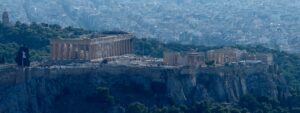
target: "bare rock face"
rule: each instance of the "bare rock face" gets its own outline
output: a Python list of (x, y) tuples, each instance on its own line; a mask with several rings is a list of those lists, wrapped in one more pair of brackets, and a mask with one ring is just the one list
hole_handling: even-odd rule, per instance
[[(0, 112), (7, 113), (72, 113), (83, 112), (88, 113), (99, 112), (99, 104), (90, 99), (96, 92), (97, 87), (106, 87), (110, 89), (110, 93), (120, 105), (125, 105), (132, 102), (137, 101), (150, 105), (186, 104), (195, 101), (199, 101), (208, 100), (220, 102), (237, 102), (244, 94), (251, 94), (257, 96), (266, 96), (279, 101), (285, 99), (290, 95), (284, 78), (277, 73), (268, 71), (266, 67), (252, 66), (233, 67), (203, 68), (194, 72), (188, 69), (145, 68), (139, 67), (109, 66), (100, 66), (98, 67), (85, 67), (43, 68), (13, 69), (10, 72), (2, 71), (0, 77), (1, 86), (0, 87)], [(114, 111), (118, 110), (116, 106)]]
[[(260, 66), (256, 66), (254, 67), (226, 67), (222, 69), (210, 69), (210, 71), (206, 70), (200, 73), (197, 78), (198, 82), (197, 86), (197, 90), (201, 92), (207, 92), (205, 93), (199, 93), (198, 96), (206, 98), (208, 97), (214, 100), (218, 101), (222, 101), (237, 102), (240, 98), (242, 96), (246, 94), (251, 94), (257, 96), (261, 96), (268, 97), (272, 99), (280, 101), (280, 100), (284, 100), (290, 95), (284, 78), (278, 74), (269, 72), (264, 67)], [(195, 98), (196, 100), (199, 98)]]

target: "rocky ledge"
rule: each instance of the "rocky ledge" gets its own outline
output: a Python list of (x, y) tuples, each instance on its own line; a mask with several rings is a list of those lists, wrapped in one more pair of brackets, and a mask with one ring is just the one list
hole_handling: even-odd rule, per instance
[(187, 104), (196, 101), (210, 100), (211, 101), (236, 103), (244, 94), (268, 97), (278, 101), (285, 100), (290, 94), (285, 80), (275, 68), (261, 65), (243, 66), (209, 67), (195, 70), (190, 68), (161, 68), (114, 66), (110, 65), (89, 67), (39, 67), (23, 69), (17, 68), (11, 68), (1, 71), (0, 80), (0, 113), (57, 113), (61, 112), (66, 113), (77, 113), (84, 112), (86, 113), (99, 111), (97, 104), (90, 101), (88, 98), (96, 93), (97, 87), (106, 87), (110, 89), (110, 93), (120, 105), (125, 105), (131, 102), (138, 101), (150, 105)]

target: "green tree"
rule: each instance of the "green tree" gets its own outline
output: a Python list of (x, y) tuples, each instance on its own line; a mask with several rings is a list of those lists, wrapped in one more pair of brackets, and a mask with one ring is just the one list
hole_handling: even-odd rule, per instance
[(198, 102), (194, 103), (190, 109), (189, 108), (188, 113), (211, 113), (211, 108), (212, 106), (210, 102), (205, 102), (207, 101), (203, 102)]
[(208, 66), (213, 66), (215, 63), (215, 61), (213, 60), (209, 61), (207, 61), (204, 63)]
[(240, 99), (239, 104), (241, 107), (244, 107), (248, 109), (252, 112), (253, 112), (259, 108), (259, 103), (254, 96), (250, 95), (245, 95)]
[(241, 110), (234, 108), (230, 110), (230, 113), (241, 113)]
[(181, 109), (175, 106), (173, 106), (169, 108), (168, 113), (183, 113), (185, 112), (181, 111)]
[(156, 106), (152, 108), (149, 110), (149, 113), (171, 113), (169, 111), (169, 107), (165, 106), (161, 108), (160, 108)]
[(109, 89), (104, 87), (98, 87), (97, 90), (97, 97), (100, 103), (102, 103), (102, 105), (107, 106), (108, 106), (108, 107), (113, 105), (115, 102), (114, 97), (110, 95)]
[(148, 107), (147, 107), (143, 104), (138, 102), (134, 102), (134, 103), (129, 104), (127, 108), (126, 113), (148, 113)]
[(4, 56), (0, 56), (0, 64), (5, 64), (5, 60)]

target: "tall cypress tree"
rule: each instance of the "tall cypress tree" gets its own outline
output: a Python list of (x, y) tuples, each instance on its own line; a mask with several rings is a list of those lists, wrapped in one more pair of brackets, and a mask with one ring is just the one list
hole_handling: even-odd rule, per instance
[(29, 57), (30, 59), (29, 53), (29, 49), (25, 47), (20, 47), (17, 53), (17, 55), (15, 59), (15, 60), (18, 65), (18, 66), (22, 66), (26, 67), (30, 66), (30, 64)]
[(5, 64), (5, 60), (4, 56), (0, 56), (0, 64)]

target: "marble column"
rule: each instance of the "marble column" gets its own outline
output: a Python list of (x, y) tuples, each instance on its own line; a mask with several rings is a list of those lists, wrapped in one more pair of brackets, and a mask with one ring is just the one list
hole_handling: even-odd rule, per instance
[(56, 43), (52, 43), (51, 52), (52, 50), (51, 54), (51, 58), (52, 60), (56, 60)]
[(68, 51), (69, 53), (68, 48), (68, 44), (65, 44), (65, 49), (64, 47), (65, 54), (64, 52), (65, 56), (64, 59), (67, 60), (68, 58)]
[(134, 48), (133, 44), (133, 40), (132, 38), (130, 42), (131, 48), (130, 49), (130, 53), (133, 53)]
[(120, 40), (119, 43), (119, 55), (122, 55), (123, 49), (122, 44), (122, 40)]
[(126, 54), (130, 53), (129, 52), (129, 48), (128, 50), (129, 46), (128, 48), (129, 41), (127, 40), (126, 40)]
[(108, 43), (104, 43), (103, 47), (104, 46), (103, 50), (104, 48), (103, 52), (104, 50), (104, 57), (108, 57), (109, 52), (110, 52), (108, 47)]
[(120, 48), (121, 52), (119, 53), (122, 55), (124, 55), (124, 40), (121, 40), (120, 45), (121, 43)]
[(83, 60), (86, 60), (87, 58), (87, 56), (86, 51), (87, 53), (86, 49), (86, 45), (82, 45), (83, 55)]
[(89, 56), (88, 45), (84, 45), (86, 46), (85, 55), (85, 59), (88, 60), (89, 60)]
[(109, 43), (105, 43), (104, 46), (104, 50), (105, 54), (104, 52), (104, 57), (108, 57), (110, 54), (110, 52), (112, 52), (109, 48)]
[(89, 48), (87, 43), (85, 46), (85, 60), (89, 60)]
[(123, 54), (126, 54), (126, 40), (123, 40), (123, 47), (122, 45), (123, 50)]
[(115, 47), (114, 45), (115, 52), (114, 56), (117, 56), (118, 54), (118, 43), (119, 42), (115, 41)]
[(103, 58), (104, 57), (105, 51), (103, 50), (105, 50), (103, 45), (105, 44), (103, 43), (101, 43), (100, 47), (100, 51), (98, 51), (96, 52), (102, 52), (98, 54), (100, 54), (100, 56), (98, 57)]
[(105, 50), (103, 45), (105, 44), (101, 43), (100, 46), (100, 50), (96, 52), (102, 52), (98, 54), (100, 54), (100, 56), (98, 57), (103, 58), (104, 57), (105, 51), (103, 50)]
[(122, 46), (123, 50), (123, 54), (127, 54), (126, 51), (126, 40), (123, 40), (123, 48)]
[(69, 55), (70, 49), (69, 45), (71, 44), (66, 44), (66, 55), (65, 59), (68, 60), (69, 60)]
[(115, 51), (113, 56), (117, 56), (118, 52), (118, 43), (116, 42), (114, 42), (114, 47), (113, 47)]
[(123, 48), (124, 50), (123, 44), (123, 40), (122, 40), (118, 43), (120, 43), (120, 55), (123, 55)]
[(107, 57), (111, 57), (113, 55), (111, 51), (112, 51), (113, 47), (112, 49), (112, 44), (111, 43), (107, 43), (108, 47), (107, 51), (108, 53)]
[(122, 40), (120, 40), (118, 41), (119, 45), (119, 52), (118, 56), (122, 55)]
[(102, 53), (102, 57), (105, 57), (106, 52), (105, 49), (105, 43), (102, 43), (100, 47), (101, 47), (101, 51), (102, 52), (101, 55)]
[(69, 50), (68, 55), (68, 59), (72, 59), (72, 54), (73, 48), (72, 50), (73, 45), (71, 44), (69, 44)]
[(124, 41), (126, 42), (125, 45), (125, 51), (127, 55), (129, 52), (129, 40), (127, 39)]
[(74, 44), (74, 59), (79, 59), (79, 53), (78, 44)]
[(57, 51), (58, 49), (56, 56), (57, 56), (57, 60), (60, 60), (61, 58), (61, 43), (58, 43), (57, 46), (58, 46)]
[(70, 50), (69, 55), (69, 59), (72, 59), (73, 51), (73, 44), (70, 44)]
[(114, 42), (110, 42), (111, 46), (111, 48), (110, 46), (112, 53), (111, 51), (112, 54), (108, 57), (115, 56), (116, 52), (116, 43)]
[(132, 40), (128, 39), (128, 53), (132, 54), (131, 53), (131, 41)]
[(118, 55), (119, 53), (119, 44), (117, 40), (116, 42), (116, 47), (115, 45), (116, 50), (116, 54), (114, 55)]
[(76, 55), (76, 44), (74, 42), (72, 45), (71, 52), (72, 50), (71, 55), (71, 59), (75, 59)]
[(117, 41), (118, 45), (118, 52), (117, 56), (120, 56), (121, 54), (121, 41)]
[(108, 57), (112, 52), (112, 50), (110, 48), (110, 44), (112, 43), (105, 43), (105, 57)]
[(55, 45), (55, 60), (57, 60), (59, 56), (58, 57), (59, 53), (59, 44), (57, 42)]
[(113, 45), (111, 47), (113, 51), (113, 54), (110, 56), (115, 56), (117, 52), (116, 49), (117, 51), (116, 47), (117, 43), (116, 42), (112, 42)]
[(61, 55), (63, 55), (62, 59), (65, 60), (66, 58), (67, 46), (65, 42), (63, 45), (63, 49), (62, 47), (63, 54)]
[(61, 51), (60, 55), (61, 53), (61, 58), (59, 59), (63, 60), (64, 58), (64, 46), (65, 48), (64, 43), (62, 43), (61, 46)]
[(132, 39), (129, 39), (129, 45), (128, 43), (129, 47), (129, 53), (132, 53)]
[(65, 46), (64, 42), (61, 46), (61, 60), (64, 60), (65, 52)]
[(131, 43), (129, 38), (127, 45), (128, 47), (128, 51), (127, 49), (128, 53), (131, 53), (131, 49), (130, 51), (131, 47)]
[(87, 44), (86, 46), (85, 55), (86, 56), (86, 60), (89, 60), (89, 56), (90, 56), (88, 48), (89, 48)]
[(108, 55), (108, 47), (107, 43), (104, 43), (103, 47), (104, 55), (102, 56), (107, 57)]
[(64, 46), (63, 51), (64, 49), (64, 54), (63, 52), (64, 57), (63, 57), (65, 61), (67, 59), (67, 55), (68, 49), (67, 48), (67, 44), (65, 42)]
[(95, 53), (94, 49), (93, 51), (93, 46), (96, 46), (94, 45), (89, 45), (89, 52), (88, 50), (89, 55), (89, 59), (96, 59), (93, 57), (93, 53)]
[(112, 46), (114, 45), (111, 43), (107, 43), (108, 47), (106, 50), (108, 54), (106, 57), (110, 57), (114, 55), (114, 51), (113, 53), (114, 49)]

